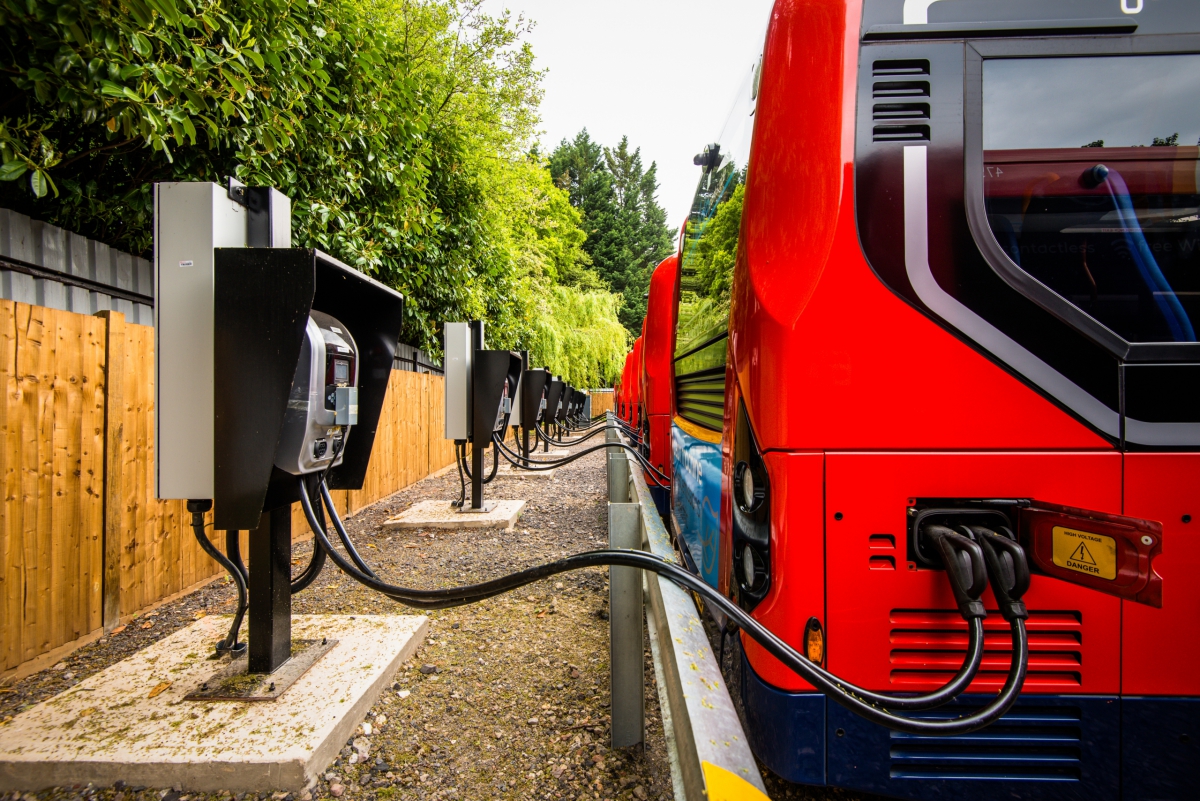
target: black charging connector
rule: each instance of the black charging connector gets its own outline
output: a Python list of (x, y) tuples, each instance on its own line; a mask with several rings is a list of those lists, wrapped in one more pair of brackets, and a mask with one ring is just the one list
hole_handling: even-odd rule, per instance
[(965, 620), (986, 618), (986, 611), (980, 598), (987, 585), (987, 576), (984, 552), (980, 545), (972, 539), (945, 526), (937, 524), (924, 524), (920, 530), (920, 538), (930, 547), (926, 550), (936, 550), (941, 556), (941, 561), (952, 589), (960, 613)]
[(1001, 615), (1009, 622), (1028, 619), (1028, 612), (1022, 600), (1031, 583), (1031, 574), (1025, 552), (1010, 529), (1004, 528), (994, 531), (981, 526), (968, 526), (967, 530), (981, 546), (987, 568), (988, 577)]
[(907, 509), (907, 560), (919, 569), (943, 569), (942, 555), (935, 545), (921, 538), (920, 531), (928, 525), (940, 525), (960, 533), (963, 526), (981, 526), (996, 532), (1003, 529), (1013, 530), (1019, 507), (1028, 506), (1031, 501), (1019, 499), (911, 498)]

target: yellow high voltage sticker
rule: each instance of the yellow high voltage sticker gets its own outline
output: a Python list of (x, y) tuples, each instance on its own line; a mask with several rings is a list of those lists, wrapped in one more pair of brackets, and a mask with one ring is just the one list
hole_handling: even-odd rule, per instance
[(1056, 566), (1110, 580), (1116, 579), (1116, 542), (1114, 538), (1059, 526), (1055, 526), (1052, 531), (1053, 561)]

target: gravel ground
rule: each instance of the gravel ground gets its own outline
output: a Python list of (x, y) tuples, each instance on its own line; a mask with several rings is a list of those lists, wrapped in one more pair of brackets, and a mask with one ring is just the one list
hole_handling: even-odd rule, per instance
[[(370, 799), (572, 799), (671, 799), (670, 773), (647, 642), (646, 747), (617, 750), (608, 749), (608, 689), (607, 570), (595, 569), (566, 574), (484, 603), (431, 613), (431, 633), (412, 661), (404, 666), (364, 721), (370, 726), (349, 742), (312, 791), (295, 799), (282, 793), (182, 795), (170, 789), (117, 787), (58, 788), (33, 794), (0, 795), (0, 801), (44, 801), (85, 798), (106, 801), (309, 801), (313, 798)], [(380, 523), (419, 500), (458, 497), (458, 474), (453, 471), (425, 480), (358, 513), (346, 523), (362, 554), (386, 580), (423, 587), (446, 587), (495, 577), (566, 554), (603, 546), (607, 536), (603, 453), (595, 453), (557, 471), (553, 479), (498, 478), (485, 489), (485, 497), (530, 501), (514, 532), (384, 532)], [(50, 668), (0, 689), (0, 723), (206, 615), (232, 612), (236, 595), (227, 578), (143, 615)], [(294, 613), (390, 614), (410, 612), (351, 581), (329, 563), (320, 579), (293, 600)], [(791, 785), (762, 769), (771, 799), (875, 801), (875, 796)], [(311, 543), (294, 547), (294, 572), (302, 571), (311, 553)], [(724, 669), (730, 687), (735, 676), (736, 648), (727, 648)], [(718, 646), (716, 631), (706, 618), (714, 648)]]
[[(647, 727), (645, 748), (609, 749), (608, 686), (607, 570), (595, 569), (566, 574), (480, 604), (431, 613), (431, 633), (413, 660), (402, 668), (366, 718), (370, 731), (352, 739), (308, 796), (373, 799), (667, 799), (673, 795), (654, 682), (649, 680), (646, 695)], [(485, 489), (485, 498), (529, 500), (525, 515), (512, 532), (383, 532), (381, 522), (419, 500), (458, 497), (458, 475), (454, 471), (425, 480), (355, 515), (346, 523), (361, 552), (385, 580), (423, 587), (444, 587), (492, 578), (566, 554), (605, 545), (607, 534), (603, 453), (595, 453), (559, 470), (551, 480), (498, 478)], [(224, 579), (139, 618), (49, 669), (0, 689), (0, 722), (205, 615), (233, 611), (234, 588)], [(294, 613), (390, 614), (410, 611), (359, 586), (329, 564), (319, 580), (293, 600)], [(86, 797), (111, 801), (226, 801), (230, 793), (180, 795), (155, 788), (60, 788), (35, 794), (39, 800)], [(309, 560), (311, 544), (295, 546), (292, 568), (298, 573)], [(654, 676), (647, 649), (647, 676)]]

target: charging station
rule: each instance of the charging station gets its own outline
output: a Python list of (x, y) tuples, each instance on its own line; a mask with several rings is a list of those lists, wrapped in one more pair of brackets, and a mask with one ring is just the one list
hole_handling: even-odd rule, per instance
[(536, 434), (537, 425), (543, 422), (547, 403), (547, 392), (550, 381), (550, 374), (548, 370), (536, 368), (527, 371), (522, 377), (520, 389), (520, 419), (524, 455), (528, 458), (531, 454), (529, 439), (531, 433)]
[[(212, 183), (163, 183), (155, 186), (156, 354), (156, 486), (159, 499), (186, 499), (194, 521), (211, 506), (214, 530), (227, 531), (225, 556), (215, 550), (200, 527), (196, 533), (206, 551), (224, 565), (240, 588), (239, 616), (249, 610), (248, 672), (270, 674), (291, 658), (291, 504), (299, 499), (297, 476), (321, 474), (332, 489), (357, 489), (362, 487), (387, 389), (403, 315), (403, 296), (319, 250), (291, 247), (289, 198), (270, 188), (241, 186), (232, 181), (226, 188)], [(238, 531), (249, 530), (251, 571), (246, 569), (237, 550)], [(222, 645), (236, 655), (243, 651), (234, 629)]]

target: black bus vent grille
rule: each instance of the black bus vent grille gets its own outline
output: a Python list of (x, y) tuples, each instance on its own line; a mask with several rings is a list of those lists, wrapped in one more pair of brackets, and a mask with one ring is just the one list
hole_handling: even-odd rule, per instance
[[(1058, 781), (1069, 782), (1081, 780), (1082, 736), (1081, 709), (1067, 706), (1053, 707), (1022, 706), (1013, 709), (996, 723), (979, 732), (951, 737), (933, 737), (892, 732), (890, 736), (890, 775), (894, 778), (968, 780), (972, 779)], [(960, 703), (951, 707), (912, 715), (917, 718), (940, 719), (956, 717), (974, 709)]]
[[(929, 80), (878, 80), (882, 78), (905, 78), (931, 75), (928, 60), (880, 60), (873, 63), (872, 75), (875, 79), (872, 85), (872, 96), (875, 101), (872, 108), (872, 116), (875, 123), (872, 133), (874, 142), (928, 142), (931, 137), (931, 104), (917, 100), (931, 98), (931, 84)], [(915, 101), (899, 102), (910, 98)]]
[(873, 62), (873, 75), (877, 77), (895, 76), (930, 75), (930, 64), (928, 60), (921, 59), (919, 60), (881, 60)]
[(878, 103), (873, 106), (873, 119), (877, 121), (882, 120), (897, 120), (930, 119), (930, 105), (926, 103)]
[(878, 81), (873, 84), (872, 94), (875, 99), (888, 98), (930, 97), (930, 81)]
[(878, 125), (873, 127), (873, 142), (892, 142), (901, 141), (905, 142), (916, 141), (930, 141), (930, 125)]

